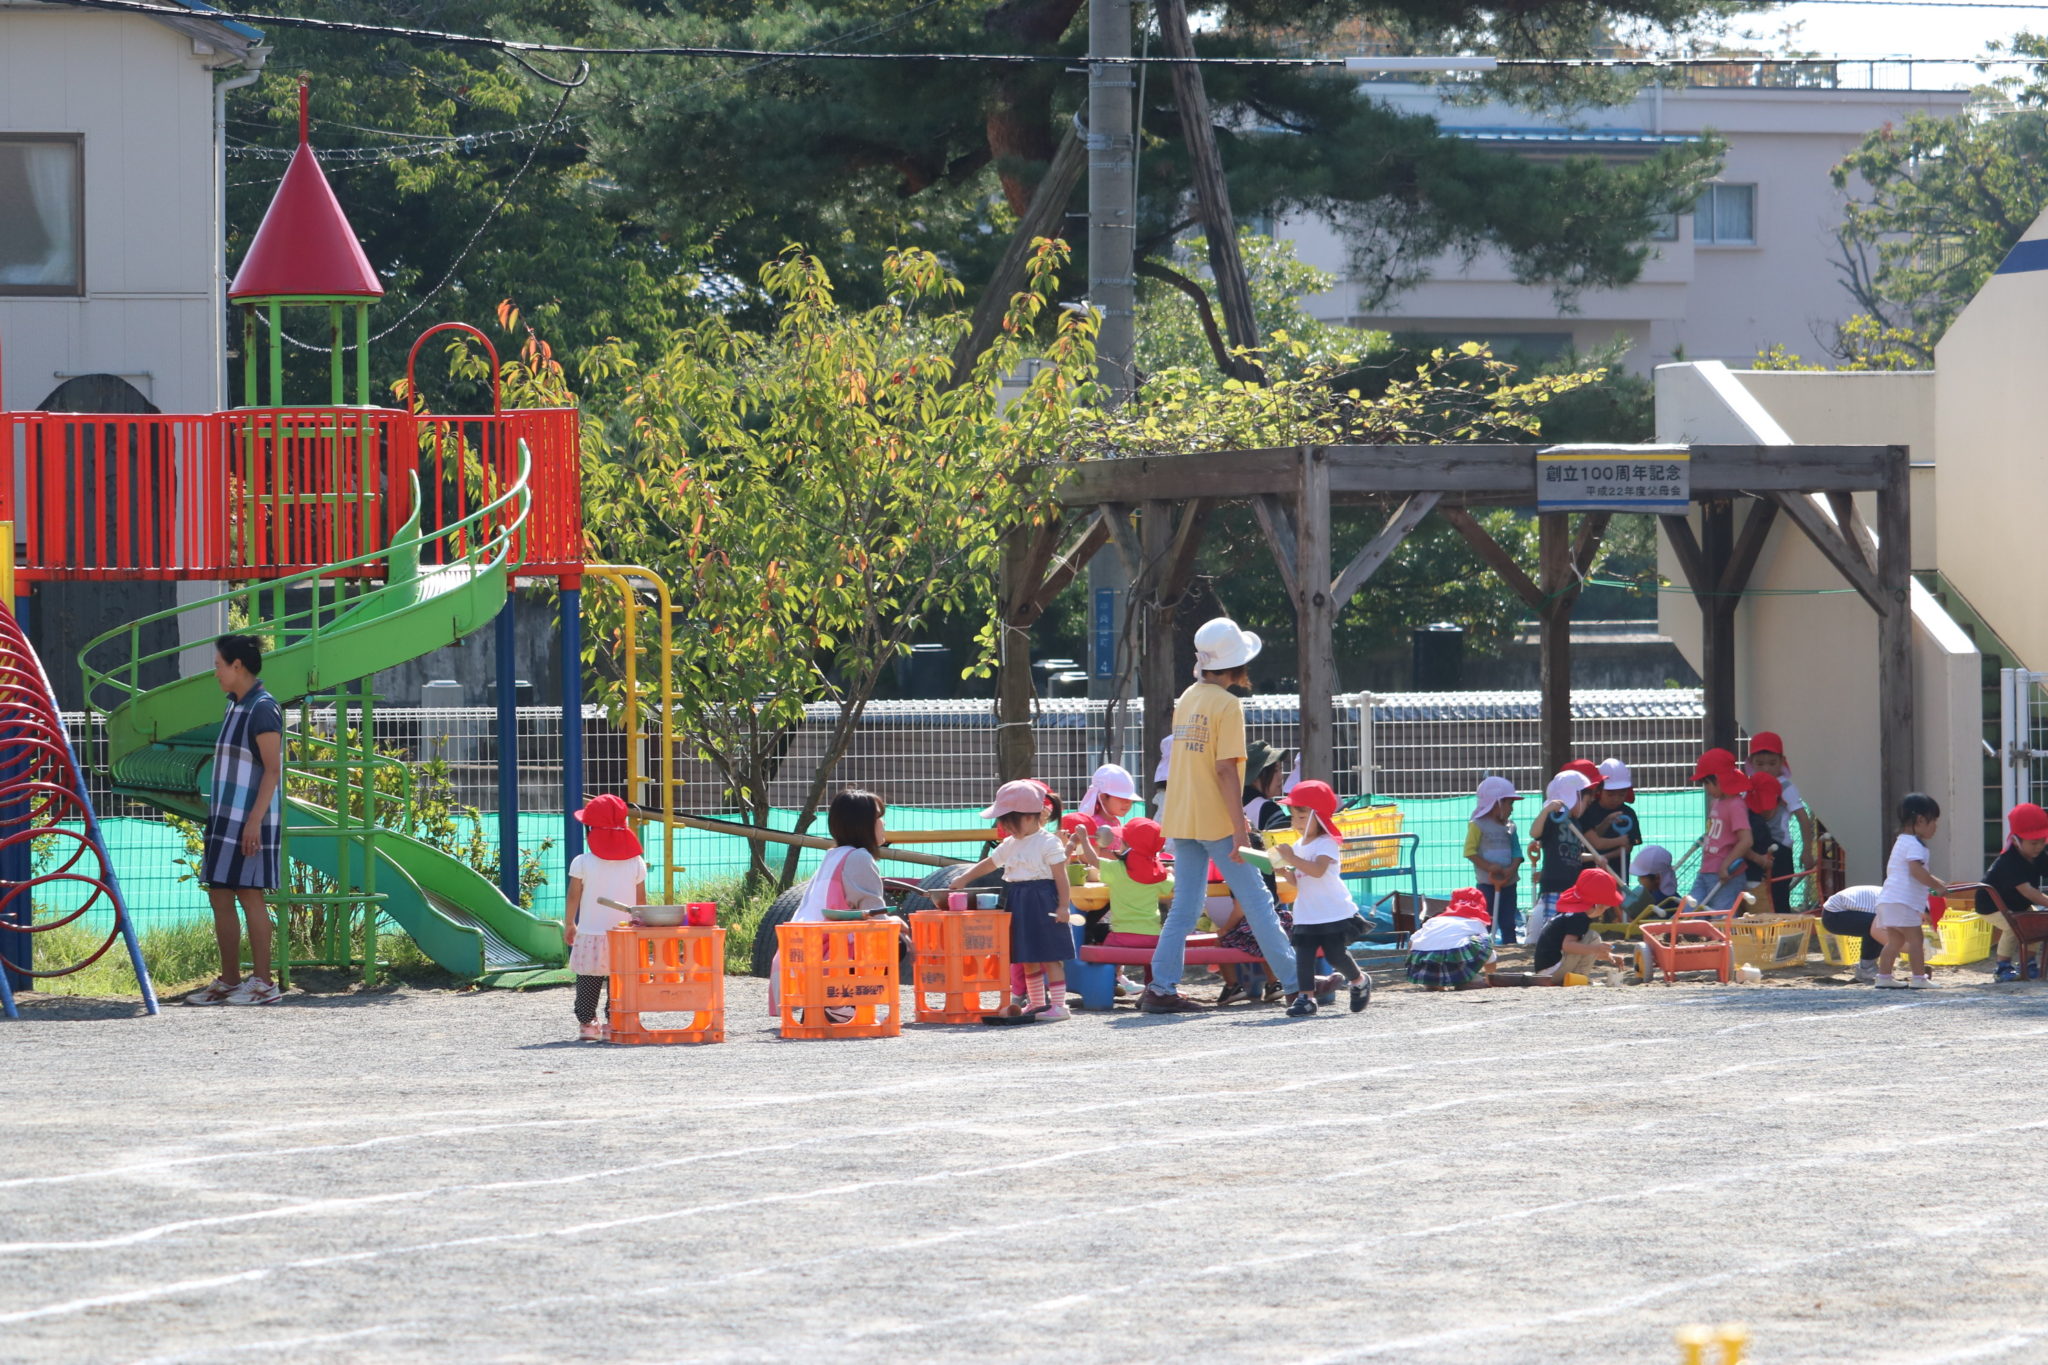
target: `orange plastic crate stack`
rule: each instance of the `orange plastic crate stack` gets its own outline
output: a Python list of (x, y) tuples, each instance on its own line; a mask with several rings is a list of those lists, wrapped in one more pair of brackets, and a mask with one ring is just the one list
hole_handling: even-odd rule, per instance
[[(910, 915), (914, 947), (913, 1018), (918, 1023), (978, 1024), (983, 1014), (1001, 1010), (1011, 971), (1008, 950), (1009, 920), (1007, 913), (929, 910)], [(983, 1007), (982, 995), (994, 991), (999, 997), (994, 1007)], [(933, 994), (942, 998), (936, 1007), (927, 1002)]]
[[(608, 931), (610, 1040), (624, 1044), (722, 1043), (724, 1008), (724, 929), (716, 927), (661, 927), (620, 925)], [(644, 1013), (687, 1013), (695, 1016), (690, 1028), (644, 1029), (639, 1018)]]
[[(777, 927), (781, 966), (779, 979), (781, 1036), (787, 1039), (900, 1036), (902, 1017), (899, 967), (900, 925), (892, 920), (788, 923)], [(852, 1017), (842, 1024), (828, 1020), (826, 1008), (852, 1007)]]

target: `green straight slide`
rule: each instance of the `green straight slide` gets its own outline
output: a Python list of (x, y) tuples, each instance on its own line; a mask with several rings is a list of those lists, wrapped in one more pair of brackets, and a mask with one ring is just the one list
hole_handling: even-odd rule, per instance
[[(220, 723), (223, 695), (210, 671), (146, 690), (138, 684), (145, 667), (176, 657), (181, 647), (143, 652), (144, 631), (159, 622), (237, 602), (249, 610), (249, 631), (269, 639), (261, 680), (282, 707), (353, 683), (456, 642), (491, 622), (507, 602), (513, 541), (528, 508), (524, 443), (517, 484), (489, 505), (437, 532), (421, 535), (417, 484), (412, 490), (413, 515), (385, 550), (197, 602), (130, 623), (90, 642), (80, 653), (89, 709), (106, 703), (107, 765), (116, 790), (191, 819), (205, 819), (213, 744)], [(494, 881), (446, 853), (391, 829), (379, 829), (371, 840), (382, 913), (412, 937), (430, 958), (457, 976), (486, 984), (524, 985), (569, 980), (560, 928), (507, 901)], [(287, 807), (289, 857), (352, 890), (365, 884), (361, 847), (354, 835), (335, 835), (336, 813), (294, 798)], [(441, 542), (452, 548), (444, 564), (422, 567), (423, 548)]]

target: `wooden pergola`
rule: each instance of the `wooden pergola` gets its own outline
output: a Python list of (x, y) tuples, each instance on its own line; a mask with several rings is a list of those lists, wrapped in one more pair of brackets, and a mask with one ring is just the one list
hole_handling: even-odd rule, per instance
[[(1029, 626), (1101, 548), (1115, 546), (1131, 582), (1128, 610), (1137, 615), (1146, 754), (1170, 728), (1172, 704), (1188, 678), (1172, 647), (1174, 608), (1192, 578), (1207, 519), (1221, 502), (1248, 502), (1258, 519), (1295, 608), (1303, 773), (1328, 779), (1333, 771), (1334, 626), (1338, 615), (1429, 514), (1442, 516), (1531, 609), (1540, 625), (1543, 759), (1553, 771), (1571, 756), (1570, 620), (1583, 575), (1594, 564), (1611, 512), (1541, 512), (1538, 563), (1519, 565), (1472, 514), (1476, 508), (1538, 506), (1537, 445), (1293, 446), (1076, 462), (1060, 485), (1061, 517), (1011, 535), (1004, 595), (1006, 628), (999, 701), (1004, 775), (1026, 775), (1031, 766)], [(1659, 518), (1701, 612), (1706, 723), (1709, 742), (1731, 748), (1735, 738), (1734, 612), (1774, 523), (1782, 515), (1800, 530), (1878, 615), (1878, 676), (1885, 808), (1913, 788), (1914, 712), (1911, 643), (1908, 453), (1904, 446), (1706, 445), (1607, 448), (1649, 460), (1686, 451), (1699, 532), (1686, 514)], [(1331, 508), (1367, 505), (1385, 509), (1384, 529), (1341, 567), (1332, 560)], [(1852, 495), (1876, 494), (1876, 536), (1863, 523)]]

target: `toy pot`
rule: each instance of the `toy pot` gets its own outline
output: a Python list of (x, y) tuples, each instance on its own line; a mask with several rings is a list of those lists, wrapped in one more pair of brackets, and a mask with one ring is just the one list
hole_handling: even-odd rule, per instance
[(689, 903), (687, 907), (687, 924), (694, 927), (711, 927), (716, 925), (716, 903)]

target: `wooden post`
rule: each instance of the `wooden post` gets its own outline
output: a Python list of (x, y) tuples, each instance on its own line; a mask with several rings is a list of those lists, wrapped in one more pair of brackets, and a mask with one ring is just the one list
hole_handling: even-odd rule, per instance
[(1024, 604), (1030, 600), (1035, 582), (1026, 583), (1034, 537), (1028, 525), (1012, 529), (1006, 541), (999, 598), (1003, 621), (998, 660), (997, 733), (996, 750), (998, 777), (1002, 782), (1030, 777), (1035, 763), (1035, 741), (1032, 728), (1035, 694), (1031, 673), (1031, 634), (1026, 626), (1019, 624)]
[(1545, 598), (1538, 609), (1540, 649), (1541, 747), (1545, 774), (1558, 772), (1572, 756), (1571, 674), (1570, 625), (1572, 600), (1569, 514), (1565, 513), (1544, 513), (1539, 516), (1539, 585)]
[[(1140, 765), (1148, 775), (1156, 763), (1159, 741), (1171, 732), (1174, 703), (1188, 681), (1176, 658), (1173, 598), (1165, 593), (1164, 573), (1172, 546), (1172, 502), (1150, 499), (1140, 505), (1138, 535), (1141, 561), (1133, 575), (1131, 609), (1140, 613), (1139, 658), (1138, 676), (1143, 705), (1143, 748)], [(1178, 780), (1185, 775), (1170, 775), (1170, 780)]]
[(1719, 585), (1730, 565), (1733, 547), (1733, 506), (1725, 500), (1702, 504), (1700, 555), (1705, 579), (1696, 590), (1702, 613), (1702, 666), (1707, 746), (1733, 749), (1737, 734), (1734, 637), (1735, 608), (1740, 598), (1719, 592)]
[(1910, 506), (1906, 447), (1890, 447), (1885, 477), (1877, 492), (1877, 577), (1886, 609), (1879, 617), (1878, 652), (1881, 785), (1883, 794), (1882, 826), (1873, 847), (1884, 848), (1895, 831), (1893, 821), (1899, 801), (1915, 786), (1916, 716), (1912, 644)]
[(1300, 744), (1303, 777), (1331, 781), (1334, 777), (1333, 696), (1336, 684), (1333, 630), (1336, 604), (1332, 593), (1330, 488), (1327, 452), (1321, 446), (1302, 447), (1295, 511)]

